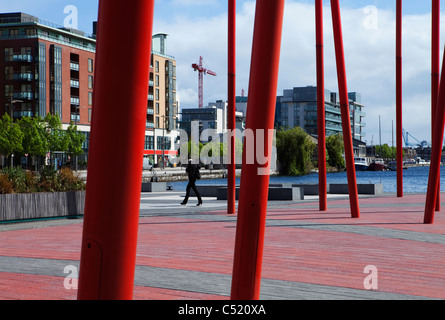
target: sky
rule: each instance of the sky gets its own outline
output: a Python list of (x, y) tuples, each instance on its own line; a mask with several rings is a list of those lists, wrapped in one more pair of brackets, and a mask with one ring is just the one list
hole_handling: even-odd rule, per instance
[[(380, 0), (340, 0), (344, 37), (348, 91), (361, 93), (363, 103), (366, 107), (366, 141), (368, 145), (381, 143), (393, 144), (393, 122), (395, 131), (395, 5), (396, 1)], [(203, 55), (205, 67), (217, 73), (216, 77), (207, 75), (204, 79), (204, 106), (213, 101), (227, 99), (227, 0), (155, 0), (154, 33), (168, 33), (167, 53), (175, 57), (177, 64), (177, 89), (181, 108), (198, 107), (198, 76), (191, 66)], [(431, 1), (404, 0), (403, 8), (403, 128), (418, 140), (431, 142)], [(316, 85), (314, 0), (286, 0), (281, 49), (280, 68), (277, 95), (282, 95), (283, 90), (301, 86)], [(12, 1), (0, 0), (1, 12), (24, 12), (55, 23), (62, 25), (70, 13), (63, 10), (68, 6), (73, 6), (77, 9), (78, 29), (91, 33), (93, 21), (97, 20), (98, 0), (18, 0)], [(236, 93), (240, 96), (243, 89), (248, 96), (250, 62), (255, 6), (255, 0), (237, 0), (237, 64)], [(330, 5), (330, 1), (324, 0), (325, 88), (333, 92), (338, 91)], [(441, 43), (442, 48), (445, 41), (445, 9), (442, 4)], [(381, 136), (379, 132), (379, 117), (381, 124)]]

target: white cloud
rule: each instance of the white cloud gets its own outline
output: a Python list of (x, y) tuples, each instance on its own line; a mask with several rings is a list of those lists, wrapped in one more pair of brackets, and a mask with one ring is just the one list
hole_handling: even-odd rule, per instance
[[(366, 22), (369, 17), (364, 9), (350, 9), (342, 7), (342, 17), (349, 91), (356, 91), (362, 93), (362, 101), (367, 107), (366, 128), (368, 144), (374, 138), (374, 142), (378, 141), (378, 117), (382, 117), (382, 141), (391, 142), (391, 124), (395, 117), (395, 15), (393, 11), (385, 10), (378, 10), (378, 23), (376, 28), (368, 28)], [(204, 81), (204, 103), (227, 98), (227, 14), (208, 17), (203, 15), (198, 19), (185, 16), (177, 16), (171, 20), (155, 21), (154, 30), (169, 33), (168, 45), (169, 53), (177, 58), (177, 81), (178, 89), (181, 94), (183, 107), (196, 107), (198, 100), (198, 76), (190, 66), (202, 55), (209, 69), (218, 73), (217, 77), (205, 76)], [(420, 140), (430, 140), (430, 15), (406, 15), (404, 19), (403, 59), (404, 67), (404, 127)], [(315, 85), (315, 38), (314, 5), (287, 1), (284, 21), (278, 90), (277, 94), (281, 94), (283, 90), (297, 86)], [(251, 48), (254, 18), (255, 2), (245, 2), (237, 11), (237, 94), (240, 95), (242, 89), (248, 91)], [(326, 6), (324, 10), (325, 23), (325, 62), (326, 88), (337, 92), (337, 81), (330, 7)]]

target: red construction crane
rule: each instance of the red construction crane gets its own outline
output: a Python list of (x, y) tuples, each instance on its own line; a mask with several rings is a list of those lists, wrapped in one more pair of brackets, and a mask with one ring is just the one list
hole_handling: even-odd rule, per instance
[(203, 59), (200, 55), (199, 64), (200, 65), (196, 64), (197, 63), (192, 64), (192, 68), (196, 71), (198, 71), (198, 75), (199, 95), (199, 108), (203, 108), (203, 76), (206, 74), (213, 75), (211, 76), (216, 76), (216, 73), (210, 70), (203, 68), (203, 63), (202, 65)]

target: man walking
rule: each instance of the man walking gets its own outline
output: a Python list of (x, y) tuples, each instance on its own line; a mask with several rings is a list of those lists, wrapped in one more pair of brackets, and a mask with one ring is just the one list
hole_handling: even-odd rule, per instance
[(190, 189), (194, 189), (193, 190), (198, 199), (198, 203), (197, 206), (201, 206), (203, 202), (201, 197), (196, 187), (195, 183), (197, 179), (200, 179), (199, 165), (197, 164), (192, 164), (192, 160), (190, 158), (186, 169), (186, 173), (188, 173), (188, 177), (189, 181), (186, 190), (186, 194), (185, 198), (181, 204), (182, 205), (186, 205), (188, 201), (190, 194)]

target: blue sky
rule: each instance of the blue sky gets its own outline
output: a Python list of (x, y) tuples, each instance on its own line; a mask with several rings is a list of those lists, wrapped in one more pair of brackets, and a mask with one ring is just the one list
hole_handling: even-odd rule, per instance
[[(362, 101), (366, 106), (366, 139), (369, 144), (378, 142), (378, 117), (382, 118), (382, 142), (391, 144), (391, 122), (395, 120), (394, 29), (395, 0), (340, 0), (342, 12), (349, 91), (359, 91), (362, 95)], [(197, 106), (197, 76), (190, 67), (202, 55), (208, 67), (217, 73), (218, 77), (206, 77), (204, 81), (204, 103), (227, 98), (226, 81), (226, 58), (227, 0), (156, 0), (155, 6), (154, 32), (164, 32), (169, 34), (167, 48), (169, 54), (175, 56), (177, 63), (177, 90), (183, 108)], [(430, 19), (431, 1), (403, 0), (404, 22), (404, 128), (420, 140), (430, 140), (430, 52)], [(314, 0), (286, 0), (286, 8), (282, 43), (278, 95), (285, 89), (315, 84)], [(79, 29), (91, 34), (93, 21), (97, 19), (98, 0), (0, 0), (2, 12), (24, 12), (62, 25), (66, 16), (63, 8), (73, 4), (78, 10)], [(237, 0), (237, 95), (248, 88), (251, 42), (254, 16), (254, 0)], [(336, 75), (329, 7), (330, 1), (325, 0), (325, 56), (326, 87), (332, 91), (337, 91)], [(367, 15), (363, 8), (370, 5), (378, 9), (378, 27), (371, 30), (363, 25)], [(442, 23), (442, 46), (445, 41), (445, 24)], [(441, 17), (445, 23), (445, 14)]]

